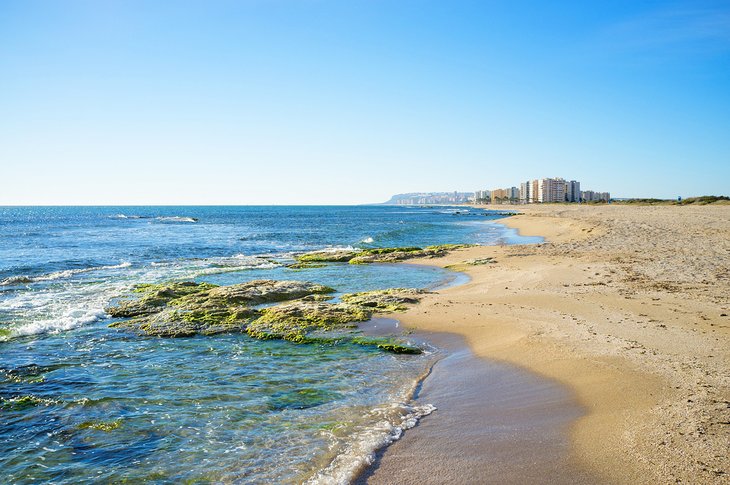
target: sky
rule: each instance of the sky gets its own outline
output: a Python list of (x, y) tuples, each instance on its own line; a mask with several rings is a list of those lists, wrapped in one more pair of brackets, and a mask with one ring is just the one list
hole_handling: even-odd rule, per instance
[(613, 197), (660, 197), (730, 195), (730, 1), (572, 1), (408, 0), (68, 1), (0, 0), (0, 205), (81, 204), (350, 204), (382, 202), (395, 193), (430, 191), (470, 191), (518, 185), (528, 179), (552, 177), (580, 180), (583, 190), (610, 191)]

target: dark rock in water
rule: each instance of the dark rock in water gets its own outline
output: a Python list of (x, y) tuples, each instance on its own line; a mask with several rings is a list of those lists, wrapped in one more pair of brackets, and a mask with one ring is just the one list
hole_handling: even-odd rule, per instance
[(381, 337), (356, 337), (351, 340), (351, 343), (364, 346), (373, 346), (386, 351), (399, 354), (418, 354), (422, 353), (422, 350), (416, 346), (405, 344), (393, 338)]
[[(134, 291), (141, 295), (136, 299), (119, 301), (118, 305), (107, 309), (108, 314), (117, 317), (132, 317), (112, 323), (113, 327), (129, 328), (148, 335), (164, 337), (181, 337), (222, 333), (245, 332), (252, 337), (260, 339), (282, 339), (298, 343), (331, 344), (344, 341), (371, 346), (398, 353), (417, 353), (421, 350), (392, 340), (372, 339), (357, 341), (354, 322), (369, 320), (374, 312), (392, 312), (405, 310), (407, 305), (417, 303), (423, 291), (411, 289), (393, 289), (343, 295), (341, 303), (330, 303), (332, 288), (308, 282), (291, 281), (259, 280), (236, 285), (224, 286), (189, 282), (138, 286)], [(264, 308), (254, 308), (257, 304), (285, 302)]]
[(4, 380), (16, 383), (41, 383), (45, 381), (45, 374), (46, 374), (61, 367), (60, 365), (46, 366), (40, 366), (36, 364), (30, 364), (14, 368), (6, 369), (0, 368), (0, 377), (4, 377)]
[(339, 393), (324, 390), (304, 388), (290, 391), (280, 392), (273, 394), (268, 404), (269, 409), (273, 410), (294, 409), (307, 409), (331, 402), (341, 397)]
[(7, 411), (21, 411), (30, 408), (40, 406), (48, 406), (60, 403), (56, 400), (30, 395), (24, 395), (11, 398), (6, 398), (0, 397), (0, 410)]

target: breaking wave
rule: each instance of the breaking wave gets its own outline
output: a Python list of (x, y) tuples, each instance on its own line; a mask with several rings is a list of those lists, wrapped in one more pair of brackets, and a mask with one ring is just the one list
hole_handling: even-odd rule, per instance
[(304, 483), (313, 485), (328, 484), (348, 484), (374, 462), (376, 451), (400, 439), (404, 431), (413, 428), (421, 418), (430, 414), (437, 409), (431, 404), (413, 406), (402, 403), (395, 403), (388, 407), (377, 408), (370, 412), (373, 416), (380, 419), (372, 426), (358, 432), (351, 437), (351, 441), (345, 448), (342, 453), (338, 454), (328, 466)]
[(49, 281), (57, 280), (71, 277), (75, 275), (96, 271), (126, 268), (132, 265), (130, 262), (124, 262), (117, 265), (112, 265), (75, 269), (64, 270), (45, 274), (37, 276), (19, 275), (6, 278), (0, 281), (0, 286), (7, 286)]
[(155, 217), (155, 221), (156, 220), (163, 222), (177, 222), (194, 223), (198, 222), (199, 219), (193, 217), (173, 216), (158, 216), (160, 217)]
[(36, 321), (23, 325), (11, 329), (11, 336), (16, 337), (35, 335), (45, 333), (56, 333), (73, 329), (101, 320), (108, 317), (102, 308), (95, 309), (74, 309), (68, 311), (60, 317)]
[(198, 222), (198, 218), (183, 216), (153, 216), (137, 215), (118, 214), (108, 217), (115, 219), (153, 219), (162, 222), (178, 222), (193, 223)]

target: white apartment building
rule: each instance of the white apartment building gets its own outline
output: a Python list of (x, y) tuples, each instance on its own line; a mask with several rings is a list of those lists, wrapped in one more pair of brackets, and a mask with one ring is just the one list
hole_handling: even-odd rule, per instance
[(519, 202), (523, 204), (532, 203), (531, 196), (531, 189), (532, 183), (529, 181), (520, 183), (519, 196)]
[(545, 178), (539, 180), (538, 191), (538, 201), (542, 203), (561, 202), (565, 202), (566, 186), (566, 181), (561, 178)]

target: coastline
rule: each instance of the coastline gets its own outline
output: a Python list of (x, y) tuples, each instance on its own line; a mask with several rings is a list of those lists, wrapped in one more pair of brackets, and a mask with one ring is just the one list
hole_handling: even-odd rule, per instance
[[(564, 465), (587, 470), (599, 480), (614, 483), (690, 482), (723, 483), (728, 479), (728, 432), (730, 392), (727, 371), (730, 360), (728, 305), (728, 255), (730, 251), (730, 206), (652, 207), (546, 205), (537, 207), (519, 207), (523, 214), (498, 221), (527, 235), (544, 235), (547, 243), (529, 246), (483, 246), (456, 251), (438, 260), (415, 261), (464, 271), (472, 279), (464, 285), (441, 290), (398, 318), (404, 325), (419, 332), (446, 332), (462, 336), (475, 356), (511, 364), (564, 385), (572, 391), (586, 412), (570, 425), (570, 449)], [(416, 434), (426, 421), (383, 452), (382, 457), (368, 476), (368, 483), (407, 482), (413, 470), (422, 468), (436, 472), (459, 460), (448, 452), (409, 461), (405, 469), (398, 455), (417, 448)], [(447, 449), (456, 437), (433, 436), (430, 440), (442, 440), (431, 449)], [(554, 482), (571, 482), (571, 476), (544, 476)], [(492, 259), (496, 262), (470, 266), (464, 261)]]

